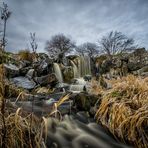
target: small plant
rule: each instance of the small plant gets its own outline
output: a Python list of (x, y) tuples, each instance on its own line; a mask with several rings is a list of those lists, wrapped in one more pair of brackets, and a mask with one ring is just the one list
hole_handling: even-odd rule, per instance
[(3, 4), (3, 5), (1, 13), (1, 20), (5, 23), (3, 24), (4, 26), (3, 31), (3, 35), (2, 39), (1, 43), (2, 41), (1, 45), (3, 50), (5, 49), (6, 43), (6, 38), (5, 40), (6, 34), (6, 29), (7, 21), (11, 15), (11, 13), (8, 8), (8, 5), (4, 3)]

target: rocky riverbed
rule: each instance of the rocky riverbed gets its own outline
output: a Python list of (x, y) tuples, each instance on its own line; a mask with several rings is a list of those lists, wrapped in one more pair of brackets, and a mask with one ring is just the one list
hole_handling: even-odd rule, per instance
[[(129, 73), (141, 76), (143, 78), (147, 77), (148, 68), (147, 65), (147, 59), (135, 67), (130, 66), (134, 62), (133, 57), (129, 55), (124, 58), (119, 58), (115, 57), (111, 63), (106, 59), (101, 62), (104, 71), (101, 72), (98, 81), (94, 76), (90, 75), (91, 73), (89, 58), (87, 57), (81, 57), (75, 56), (75, 58), (67, 57), (67, 61), (65, 64), (61, 63), (56, 63), (45, 54), (38, 54), (38, 61), (31, 61), (23, 59), (18, 61), (20, 55), (14, 55), (4, 64), (2, 69), (5, 73), (3, 81), (4, 82), (3, 86), (4, 90), (3, 94), (6, 99), (6, 102), (11, 104), (13, 108), (17, 109), (21, 108), (23, 113), (34, 114), (41, 121), (43, 117), (46, 124), (46, 133), (41, 147), (62, 148), (98, 148), (133, 147), (134, 142), (127, 138), (118, 135), (116, 131), (111, 130), (115, 128), (110, 125), (113, 119), (108, 113), (112, 104), (109, 105), (104, 103), (106, 110), (99, 110), (100, 105), (102, 108), (102, 101), (106, 95), (115, 88), (118, 83), (118, 81), (128, 83), (128, 78), (125, 82), (126, 77)], [(119, 66), (121, 61), (126, 65), (124, 68), (128, 68), (128, 72)], [(118, 97), (118, 92), (113, 92), (113, 97)], [(100, 61), (101, 57), (96, 57), (96, 63)], [(127, 64), (126, 57), (132, 57)], [(96, 113), (99, 119), (99, 123), (96, 122)], [(142, 94), (143, 92), (139, 90), (138, 86), (137, 91)], [(140, 107), (136, 104), (134, 105), (138, 108), (142, 107), (142, 104)], [(124, 76), (123, 81), (120, 75)], [(109, 68), (107, 64), (111, 64)], [(122, 120), (123, 118), (127, 115), (123, 115)], [(116, 119), (120, 121), (120, 118)], [(118, 126), (116, 123), (114, 126)], [(144, 84), (146, 87), (145, 80)]]

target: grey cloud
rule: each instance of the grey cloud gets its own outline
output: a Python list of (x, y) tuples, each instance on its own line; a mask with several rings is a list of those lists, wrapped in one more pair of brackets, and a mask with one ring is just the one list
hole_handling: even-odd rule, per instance
[(43, 51), (46, 40), (50, 39), (51, 36), (58, 33), (63, 33), (70, 36), (79, 44), (89, 41), (90, 42), (95, 42), (108, 32), (112, 30), (116, 30), (120, 31), (129, 36), (134, 38), (140, 46), (144, 46), (148, 49), (148, 26), (147, 28), (148, 20), (147, 16), (148, 12), (148, 0), (6, 0), (12, 12), (13, 12), (8, 24), (7, 34), (9, 45), (8, 43), (7, 49), (13, 51), (18, 50), (24, 48), (29, 45), (29, 32), (36, 32), (39, 45), (39, 51)]

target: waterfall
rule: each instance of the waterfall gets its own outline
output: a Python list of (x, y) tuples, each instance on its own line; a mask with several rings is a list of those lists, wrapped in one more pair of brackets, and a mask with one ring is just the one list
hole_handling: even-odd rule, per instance
[(91, 75), (91, 70), (90, 57), (85, 55), (86, 56), (80, 56), (79, 59), (78, 63), (78, 67), (80, 74), (81, 78), (82, 77), (86, 75)]
[(52, 64), (54, 65), (54, 71), (58, 80), (58, 81), (62, 83), (63, 82), (63, 78), (62, 73), (60, 67), (57, 63)]
[(70, 91), (75, 92), (80, 92), (84, 91), (85, 87), (85, 85), (70, 85)]
[(75, 63), (71, 60), (72, 65), (74, 74), (74, 78), (76, 78), (80, 77), (78, 69)]
[(86, 81), (82, 78), (78, 78), (74, 79), (75, 81), (75, 83), (73, 84), (80, 85), (86, 85)]

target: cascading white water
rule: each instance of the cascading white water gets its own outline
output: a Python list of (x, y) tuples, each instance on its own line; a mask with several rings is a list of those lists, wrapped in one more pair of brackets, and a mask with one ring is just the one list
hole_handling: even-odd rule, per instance
[(80, 92), (84, 91), (84, 89), (85, 85), (70, 85), (70, 91), (75, 92)]
[(91, 68), (90, 57), (88, 56), (84, 56), (86, 69), (86, 74), (84, 75), (91, 75)]
[(82, 78), (75, 78), (74, 81), (75, 79), (75, 83), (73, 84), (80, 85), (86, 85), (88, 83)]
[(52, 64), (54, 65), (53, 68), (54, 66), (54, 71), (58, 80), (58, 81), (62, 83), (63, 82), (63, 78), (62, 73), (60, 67), (57, 63)]
[(74, 62), (71, 60), (72, 65), (74, 74), (74, 78), (79, 78), (80, 76), (78, 69)]
[(78, 66), (79, 72), (81, 77), (85, 76), (86, 75), (91, 75), (91, 68), (90, 61), (90, 57), (85, 55), (86, 56), (81, 56), (79, 57)]

